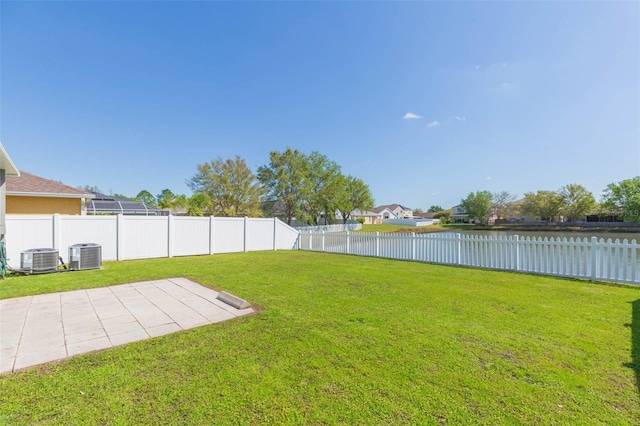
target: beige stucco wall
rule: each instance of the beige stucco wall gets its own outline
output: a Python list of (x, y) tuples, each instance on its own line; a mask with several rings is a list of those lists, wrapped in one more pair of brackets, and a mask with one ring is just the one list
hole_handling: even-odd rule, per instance
[(369, 216), (365, 216), (365, 224), (377, 224), (381, 222), (381, 220), (377, 217)]
[(79, 198), (66, 198), (44, 197), (14, 196), (6, 195), (6, 214), (52, 214), (56, 213), (68, 215), (78, 215), (82, 214), (82, 200)]
[(356, 218), (361, 217), (363, 217), (365, 221), (364, 220), (364, 224), (376, 224), (381, 223), (381, 219), (377, 217), (371, 216), (357, 216), (357, 215), (351, 218), (354, 220), (356, 220)]

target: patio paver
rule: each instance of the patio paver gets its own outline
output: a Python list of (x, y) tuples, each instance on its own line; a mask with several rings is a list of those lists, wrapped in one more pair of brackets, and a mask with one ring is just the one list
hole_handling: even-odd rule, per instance
[(218, 292), (184, 278), (171, 278), (160, 280), (112, 286), (104, 288), (81, 290), (0, 300), (0, 375), (36, 365), (69, 357), (200, 326), (223, 321), (255, 312), (253, 308), (239, 310), (216, 299)]

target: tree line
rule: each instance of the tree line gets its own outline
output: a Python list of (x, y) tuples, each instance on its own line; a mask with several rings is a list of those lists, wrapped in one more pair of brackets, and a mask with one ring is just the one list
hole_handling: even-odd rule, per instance
[(335, 223), (335, 212), (339, 212), (345, 224), (354, 210), (371, 210), (374, 206), (374, 199), (368, 186), (362, 179), (342, 173), (340, 165), (317, 151), (306, 154), (288, 147), (284, 152), (271, 151), (269, 163), (259, 167), (255, 174), (238, 154), (232, 159), (219, 158), (197, 165), (197, 172), (185, 182), (193, 192), (193, 196), (177, 195), (167, 188), (155, 197), (147, 190), (140, 191), (133, 199), (160, 208), (184, 208), (190, 216), (203, 216), (207, 215), (241, 217), (278, 216), (291, 225), (293, 219), (315, 225), (324, 217), (328, 223)]
[(640, 223), (640, 176), (609, 184), (604, 191), (599, 204), (591, 193), (584, 186), (577, 184), (568, 184), (555, 191), (543, 190), (525, 193), (521, 203), (514, 203), (518, 195), (505, 191), (493, 193), (486, 191), (478, 191), (469, 193), (467, 197), (461, 200), (461, 206), (470, 219), (475, 219), (485, 224), (492, 215), (500, 223), (511, 216), (518, 216), (528, 214), (549, 222), (555, 221), (562, 217), (567, 221), (579, 221), (588, 215), (609, 216), (616, 216)]

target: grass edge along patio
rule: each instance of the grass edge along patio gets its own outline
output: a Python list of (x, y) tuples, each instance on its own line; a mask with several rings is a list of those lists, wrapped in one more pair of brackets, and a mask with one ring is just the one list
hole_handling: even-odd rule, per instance
[(209, 286), (245, 297), (262, 310), (256, 315), (131, 344), (0, 377), (1, 394), (0, 421), (9, 424), (69, 423), (149, 423), (230, 424), (246, 423), (407, 424), (633, 424), (640, 416), (639, 380), (640, 350), (640, 291), (634, 287), (596, 284), (584, 281), (382, 259), (295, 251), (285, 251), (106, 262), (103, 270), (41, 276), (13, 277), (0, 283), (0, 298), (85, 288), (180, 275)]

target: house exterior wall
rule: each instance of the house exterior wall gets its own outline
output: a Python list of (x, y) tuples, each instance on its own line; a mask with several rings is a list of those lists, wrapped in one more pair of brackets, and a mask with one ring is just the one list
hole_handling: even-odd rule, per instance
[(44, 197), (40, 197), (18, 196), (6, 195), (6, 214), (52, 214), (57, 213), (65, 215), (79, 215), (84, 214), (82, 198)]
[(392, 211), (388, 208), (386, 208), (380, 213), (382, 219), (395, 219), (399, 217)]
[(451, 208), (452, 212), (451, 218), (455, 223), (468, 222), (469, 218), (465, 211), (460, 204)]
[[(358, 218), (364, 218), (364, 224), (377, 224), (382, 223), (382, 215), (374, 212), (368, 211), (364, 211), (358, 209), (351, 211), (350, 218), (354, 220)], [(343, 217), (337, 213), (337, 217), (339, 215), (339, 219), (342, 220)]]
[(4, 241), (4, 236), (6, 233), (5, 217), (6, 213), (6, 187), (5, 176), (6, 172), (5, 169), (0, 169), (0, 241)]
[[(357, 209), (350, 213), (349, 220), (357, 220), (357, 218), (364, 218), (364, 224), (377, 224), (381, 223), (381, 216), (372, 213), (367, 211), (361, 211)], [(339, 211), (335, 211), (335, 218), (336, 224), (343, 224), (343, 216)]]
[(400, 219), (413, 217), (413, 211), (411, 210), (404, 210), (400, 205), (393, 210), (392, 211), (396, 217)]
[(460, 206), (455, 206), (453, 207), (452, 208), (452, 214), (455, 215), (466, 215), (466, 211)]
[(541, 219), (528, 213), (518, 212), (512, 212), (507, 219), (508, 222), (532, 222), (541, 221)]
[(522, 201), (517, 201), (509, 204), (506, 218), (507, 222), (515, 223), (522, 222), (539, 222), (542, 220), (538, 217), (527, 212), (524, 212), (522, 208)]
[(364, 218), (364, 224), (376, 224), (380, 222), (380, 220), (378, 217), (370, 216), (355, 216)]

